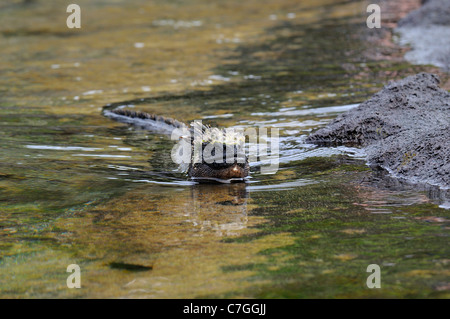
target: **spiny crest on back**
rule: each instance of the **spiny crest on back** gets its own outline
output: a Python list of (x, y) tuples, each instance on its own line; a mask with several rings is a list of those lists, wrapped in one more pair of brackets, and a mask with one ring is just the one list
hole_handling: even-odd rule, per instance
[[(236, 145), (242, 145), (245, 141), (245, 136), (241, 130), (233, 128), (213, 128), (207, 125), (203, 125), (199, 122), (195, 121), (196, 122), (191, 123), (192, 129), (194, 134), (193, 135), (194, 142), (201, 142), (202, 144), (209, 143), (213, 144)], [(202, 138), (196, 138), (200, 136)]]

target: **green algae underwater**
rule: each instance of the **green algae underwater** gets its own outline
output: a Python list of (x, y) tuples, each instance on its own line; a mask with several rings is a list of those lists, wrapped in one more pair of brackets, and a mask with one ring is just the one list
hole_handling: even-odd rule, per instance
[[(401, 183), (367, 167), (358, 149), (339, 147), (325, 148), (304, 144), (304, 137), (353, 105), (368, 98), (390, 80), (433, 69), (429, 66), (414, 66), (400, 60), (372, 60), (365, 55), (367, 44), (364, 40), (366, 11), (364, 1), (230, 1), (218, 3), (207, 1), (80, 1), (82, 12), (82, 29), (66, 29), (66, 1), (4, 1), (0, 6), (0, 41), (2, 70), (0, 79), (0, 298), (449, 298), (449, 288), (448, 212), (439, 189), (422, 189)], [(277, 127), (280, 131), (280, 168), (275, 175), (263, 175), (253, 166), (249, 184), (194, 184), (177, 171), (169, 156), (174, 143), (166, 137), (131, 128), (100, 116), (101, 108), (112, 102), (188, 122), (197, 119), (219, 127)], [(366, 284), (368, 264), (381, 266), (381, 289), (369, 289)], [(81, 267), (81, 289), (68, 289), (66, 282), (70, 263)]]

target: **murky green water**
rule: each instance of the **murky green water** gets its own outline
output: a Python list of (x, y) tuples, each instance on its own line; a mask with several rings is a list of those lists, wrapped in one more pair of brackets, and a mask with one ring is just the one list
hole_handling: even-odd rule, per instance
[[(370, 171), (355, 148), (319, 148), (301, 143), (304, 136), (378, 90), (386, 81), (428, 69), (394, 61), (373, 61), (365, 57), (366, 45), (360, 40), (366, 30), (364, 1), (226, 1), (77, 1), (82, 10), (82, 29), (67, 29), (66, 1), (10, 1), (0, 3), (0, 271), (0, 296), (6, 298), (187, 298), (258, 297), (262, 298), (449, 297), (448, 210), (440, 190), (420, 191)], [(281, 136), (280, 169), (275, 175), (262, 175), (254, 165), (249, 184), (195, 185), (177, 171), (169, 156), (174, 143), (167, 138), (127, 127), (100, 116), (101, 108), (110, 102), (187, 121), (201, 119), (208, 124), (229, 127), (279, 127)], [(78, 264), (81, 268), (82, 289), (67, 289), (67, 265)], [(381, 268), (381, 289), (367, 289), (367, 265), (378, 264)]]

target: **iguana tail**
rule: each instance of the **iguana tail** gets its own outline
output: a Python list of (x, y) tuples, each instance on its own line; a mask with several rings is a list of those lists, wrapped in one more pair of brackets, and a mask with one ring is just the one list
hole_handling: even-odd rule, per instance
[(115, 109), (111, 110), (103, 109), (103, 115), (114, 120), (124, 123), (130, 124), (141, 128), (147, 130), (157, 133), (169, 135), (173, 132), (174, 129), (178, 129), (189, 128), (186, 124), (171, 118), (168, 118), (160, 116), (139, 111), (135, 111), (127, 109)]

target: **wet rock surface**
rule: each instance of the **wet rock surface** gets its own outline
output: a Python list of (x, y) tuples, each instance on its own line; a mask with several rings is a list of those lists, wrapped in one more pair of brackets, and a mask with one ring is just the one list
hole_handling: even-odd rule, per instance
[(404, 179), (414, 183), (436, 185), (442, 188), (450, 188), (450, 93), (439, 87), (439, 78), (435, 75), (427, 73), (420, 73), (395, 82), (391, 82), (380, 91), (354, 109), (338, 117), (327, 126), (313, 133), (308, 137), (307, 142), (316, 144), (329, 145), (359, 145), (365, 148), (368, 164), (387, 170), (393, 176)]

